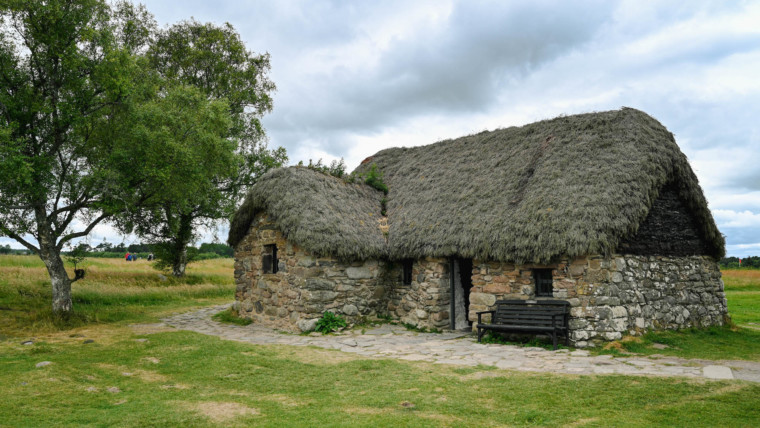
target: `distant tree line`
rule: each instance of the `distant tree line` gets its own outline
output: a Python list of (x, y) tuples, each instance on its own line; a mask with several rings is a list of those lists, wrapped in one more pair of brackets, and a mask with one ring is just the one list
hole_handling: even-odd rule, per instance
[[(93, 247), (88, 244), (83, 242), (63, 253), (69, 255), (75, 252), (81, 254), (85, 257), (104, 258), (123, 258), (127, 252), (131, 254), (135, 254), (142, 258), (147, 258), (147, 254), (154, 254), (161, 251), (161, 247), (154, 244), (140, 243), (136, 243), (128, 245), (121, 243), (115, 245), (105, 241)], [(188, 257), (193, 261), (217, 258), (227, 258), (232, 257), (234, 252), (232, 248), (226, 244), (216, 243), (202, 243), (199, 247), (187, 246)], [(0, 254), (10, 254), (4, 253), (3, 247), (0, 245)], [(25, 250), (14, 250), (22, 252)]]
[[(754, 269), (760, 269), (760, 256), (747, 256), (745, 257), (727, 257), (720, 260), (720, 267), (724, 269), (751, 268)], [(740, 261), (741, 259), (741, 265), (739, 261)]]
[(22, 254), (24, 255), (29, 253), (29, 251), (25, 249), (14, 249), (10, 247), (11, 246), (7, 244), (5, 245), (0, 245), (0, 255), (17, 255)]

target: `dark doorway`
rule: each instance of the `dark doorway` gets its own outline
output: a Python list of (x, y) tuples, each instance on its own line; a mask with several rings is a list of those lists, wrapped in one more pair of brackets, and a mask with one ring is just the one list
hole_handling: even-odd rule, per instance
[(471, 327), (472, 322), (469, 318), (470, 294), (472, 286), (472, 275), (473, 263), (472, 259), (455, 258), (451, 264), (453, 265), (452, 298), (452, 311), (451, 318), (452, 329), (467, 329)]

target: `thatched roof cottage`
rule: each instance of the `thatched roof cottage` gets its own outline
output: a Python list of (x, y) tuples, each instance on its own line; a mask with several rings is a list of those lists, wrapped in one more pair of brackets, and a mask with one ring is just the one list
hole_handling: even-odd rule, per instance
[(571, 305), (571, 339), (577, 347), (653, 329), (723, 324), (727, 311), (717, 260), (724, 254), (724, 240), (716, 226), (694, 173), (670, 132), (645, 113), (627, 108), (615, 111), (560, 117), (523, 126), (491, 131), (419, 147), (386, 149), (365, 160), (355, 173), (365, 173), (373, 166), (382, 173), (388, 194), (302, 167), (281, 168), (261, 177), (233, 219), (228, 242), (235, 248), (236, 308), (242, 316), (289, 330), (308, 330), (326, 309), (354, 319), (383, 315), (425, 328), (468, 328), (476, 311), (488, 309), (498, 298), (567, 299)]

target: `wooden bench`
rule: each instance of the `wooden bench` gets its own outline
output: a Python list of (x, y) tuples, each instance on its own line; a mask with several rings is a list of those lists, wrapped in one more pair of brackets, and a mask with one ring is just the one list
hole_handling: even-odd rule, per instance
[[(476, 326), (478, 334), (478, 342), (480, 342), (484, 333), (488, 330), (503, 332), (534, 333), (547, 333), (551, 334), (554, 349), (557, 350), (558, 336), (565, 336), (565, 346), (569, 346), (569, 330), (568, 326), (570, 305), (567, 301), (559, 300), (500, 300), (495, 302), (495, 310), (477, 312), (478, 322)], [(491, 313), (491, 322), (487, 324), (483, 323), (481, 319), (482, 315)]]

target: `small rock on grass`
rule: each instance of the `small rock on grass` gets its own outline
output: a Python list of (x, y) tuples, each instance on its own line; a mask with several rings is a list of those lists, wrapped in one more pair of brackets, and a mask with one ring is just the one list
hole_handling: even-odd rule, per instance
[(85, 339), (83, 343), (86, 344), (92, 343), (96, 342), (92, 339), (87, 339), (86, 341)]
[(35, 341), (29, 340), (27, 341), (22, 342), (22, 345), (33, 345)]
[(36, 364), (35, 367), (39, 368), (47, 366), (53, 363), (49, 361), (43, 361)]
[(659, 343), (653, 343), (652, 346), (655, 349), (661, 350), (668, 349), (669, 347), (668, 345)]

